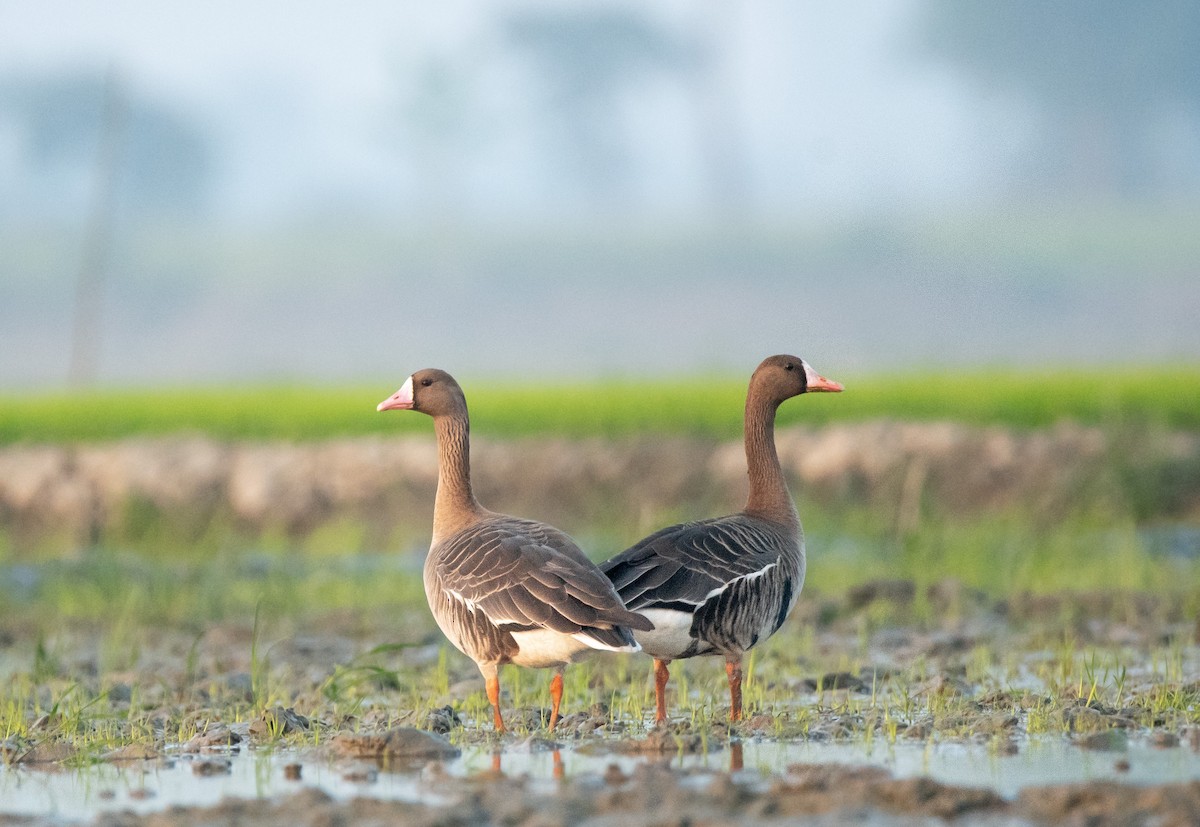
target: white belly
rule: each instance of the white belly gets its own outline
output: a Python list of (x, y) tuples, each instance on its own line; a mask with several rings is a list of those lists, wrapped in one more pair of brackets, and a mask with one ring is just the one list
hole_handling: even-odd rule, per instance
[(583, 656), (591, 647), (586, 643), (572, 636), (544, 629), (510, 633), (520, 649), (518, 653), (511, 661), (520, 666), (535, 668), (542, 668), (561, 665), (573, 662)]
[(634, 636), (641, 645), (644, 652), (656, 658), (672, 659), (687, 651), (694, 641), (689, 633), (693, 617), (691, 613), (667, 609), (644, 609), (638, 611), (654, 624), (655, 628), (650, 631), (635, 631)]

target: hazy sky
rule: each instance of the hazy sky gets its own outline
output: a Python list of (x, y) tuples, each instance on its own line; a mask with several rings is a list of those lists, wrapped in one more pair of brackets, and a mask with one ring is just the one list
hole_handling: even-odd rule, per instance
[[(1179, 211), (1151, 200), (1111, 207), (1014, 186), (1014, 170), (1029, 169), (1034, 120), (1027, 103), (982, 90), (920, 52), (912, 21), (920, 0), (605, 3), (439, 2), (205, 2), (0, 0), (0, 86), (58, 77), (100, 77), (112, 66), (127, 100), (205, 149), (202, 198), (177, 215), (119, 186), (105, 236), (96, 349), (99, 382), (354, 381), (438, 365), (466, 374), (608, 374), (747, 369), (771, 352), (797, 352), (830, 374), (923, 366), (1136, 362), (1200, 358), (1200, 296)], [(0, 387), (58, 386), (67, 374), (77, 277), (89, 270), (87, 226), (97, 224), (95, 147), (56, 167), (33, 163), (22, 121), (0, 100)], [(603, 74), (545, 60), (513, 36), (513, 22), (531, 9), (557, 13), (564, 9), (635, 9), (686, 58), (616, 74), (612, 94), (561, 95), (571, 78), (586, 87)], [(1194, 119), (1165, 122), (1192, 179), (1166, 171), (1168, 180), (1200, 180)], [(121, 163), (148, 162), (164, 199), (184, 189), (170, 164), (156, 169), (154, 142)]]
[[(8, 0), (0, 13), (0, 74), (117, 67), (133, 93), (187, 114), (217, 146), (219, 183), (211, 204), (216, 215), (257, 216), (339, 201), (402, 213), (419, 194), (422, 159), (402, 124), (423, 67), (440, 60), (459, 73), (469, 112), (465, 140), (453, 173), (462, 179), (457, 200), (475, 211), (562, 208), (564, 186), (547, 142), (537, 71), (504, 41), (503, 17), (538, 4), (465, 2), (422, 3), (355, 0), (344, 3), (159, 3), (152, 0), (119, 0), (109, 3)], [(979, 188), (1020, 131), (988, 130), (988, 115), (946, 71), (921, 61), (910, 36), (912, 0), (874, 0), (858, 3), (720, 2), (633, 4), (680, 39), (712, 39), (715, 86), (726, 98), (734, 139), (757, 203), (796, 210), (888, 205), (956, 198)], [(696, 115), (679, 75), (654, 73), (638, 78), (616, 113), (633, 151), (633, 204), (684, 211), (701, 198)]]

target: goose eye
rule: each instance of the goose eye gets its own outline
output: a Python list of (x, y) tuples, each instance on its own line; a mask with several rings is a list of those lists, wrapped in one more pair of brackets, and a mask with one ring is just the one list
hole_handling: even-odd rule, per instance
[(427, 378), (422, 379), (420, 384), (424, 387), (428, 387), (432, 385), (432, 379), (427, 377)]
[(790, 362), (785, 365), (785, 369), (788, 371), (793, 371), (795, 366), (791, 363)]

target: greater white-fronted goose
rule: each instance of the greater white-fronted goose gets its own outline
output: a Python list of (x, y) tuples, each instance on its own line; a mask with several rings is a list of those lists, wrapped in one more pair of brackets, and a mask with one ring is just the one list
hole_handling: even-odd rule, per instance
[(377, 410), (415, 410), (433, 417), (440, 460), (431, 545), (424, 567), (424, 587), (434, 618), (446, 637), (477, 664), (483, 676), (497, 731), (505, 731), (499, 703), (499, 667), (507, 663), (536, 668), (553, 667), (551, 729), (557, 724), (562, 694), (562, 670), (589, 650), (638, 651), (631, 628), (647, 631), (654, 627), (647, 619), (626, 609), (611, 583), (568, 535), (549, 525), (489, 511), (481, 506), (472, 492), (469, 459), (469, 418), (464, 394), (458, 383), (444, 370), (426, 369), (413, 374), (396, 393), (378, 405)]
[(806, 392), (843, 390), (843, 386), (818, 375), (803, 359), (779, 354), (763, 360), (751, 377), (745, 407), (744, 438), (749, 480), (749, 497), (744, 510), (731, 516), (670, 526), (654, 533), (601, 565), (627, 607), (651, 619), (655, 629), (635, 634), (644, 651), (654, 657), (657, 724), (666, 720), (665, 692), (670, 661), (700, 655), (724, 655), (729, 684), (732, 720), (741, 720), (742, 654), (778, 630), (795, 604), (805, 577), (804, 539), (799, 517), (784, 477), (774, 443), (775, 412), (783, 401)]

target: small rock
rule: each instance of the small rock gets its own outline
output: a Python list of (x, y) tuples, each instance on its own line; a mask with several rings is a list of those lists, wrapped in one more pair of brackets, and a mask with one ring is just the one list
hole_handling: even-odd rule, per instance
[(291, 781), (300, 781), (302, 773), (302, 765), (295, 763), (289, 763), (283, 767), (284, 779)]
[(511, 746), (507, 751), (520, 754), (530, 754), (542, 752), (550, 752), (562, 749), (562, 744), (548, 739), (536, 736), (531, 736), (525, 740)]
[(241, 672), (228, 674), (223, 681), (225, 689), (233, 695), (240, 697), (247, 701), (252, 701), (254, 697), (253, 686), (253, 678), (249, 673)]
[(705, 747), (705, 740), (700, 735), (683, 731), (676, 732), (668, 727), (659, 727), (649, 733), (645, 738), (640, 740), (634, 739), (614, 743), (614, 749), (619, 752), (639, 754), (699, 754), (714, 750), (716, 745), (710, 742)]
[(1158, 730), (1153, 733), (1150, 740), (1153, 747), (1164, 749), (1178, 747), (1180, 743), (1180, 737), (1172, 732)]
[(977, 641), (972, 637), (959, 633), (952, 632), (948, 633), (937, 633), (930, 636), (926, 643), (926, 652), (930, 657), (944, 658), (965, 653), (977, 645)]
[(912, 690), (913, 696), (929, 696), (933, 695), (942, 696), (964, 695), (969, 694), (970, 688), (963, 679), (952, 675), (938, 674), (921, 683), (917, 684)]
[(426, 717), (424, 728), (438, 734), (448, 734), (451, 730), (462, 727), (462, 722), (460, 717), (453, 707), (447, 705), (440, 708), (431, 710)]
[(629, 776), (624, 773), (618, 765), (614, 763), (610, 763), (604, 772), (603, 779), (604, 783), (610, 786), (620, 786), (628, 782)]
[(865, 686), (864, 682), (858, 677), (848, 672), (837, 672), (835, 673), (828, 673), (817, 679), (809, 678), (801, 682), (801, 686), (809, 692), (836, 690), (862, 691)]
[(276, 738), (293, 732), (306, 731), (311, 727), (309, 719), (295, 712), (293, 708), (285, 709), (279, 706), (264, 711), (260, 717), (250, 724), (249, 734), (257, 738)]
[(565, 733), (588, 734), (598, 729), (601, 724), (588, 716), (586, 712), (580, 711), (561, 716), (556, 725), (555, 733)]
[(359, 767), (347, 771), (342, 775), (343, 780), (353, 783), (373, 783), (377, 780), (378, 772), (374, 769), (363, 767)]
[(809, 739), (815, 741), (844, 740), (853, 737), (854, 732), (850, 727), (843, 723), (836, 721), (832, 721), (813, 728), (809, 731)]
[(1125, 751), (1128, 747), (1128, 735), (1121, 729), (1111, 729), (1103, 731), (1090, 733), (1076, 738), (1075, 744), (1083, 749), (1098, 751)]
[(848, 608), (855, 610), (876, 601), (884, 600), (900, 604), (906, 604), (912, 601), (916, 590), (915, 583), (911, 580), (896, 579), (892, 580), (876, 580), (861, 584), (850, 589), (847, 593), (846, 600)]
[(1077, 733), (1102, 732), (1114, 728), (1129, 728), (1133, 726), (1133, 720), (1104, 707), (1097, 708), (1093, 706), (1079, 706), (1066, 709), (1063, 713), (1063, 720), (1069, 729)]
[(61, 720), (60, 716), (55, 713), (47, 713), (38, 717), (29, 727), (29, 732), (35, 732), (42, 731), (56, 727), (60, 724)]
[(132, 687), (126, 683), (116, 683), (108, 689), (107, 696), (110, 703), (129, 703), (132, 698)]
[(460, 755), (460, 750), (449, 743), (444, 737), (409, 727), (398, 727), (380, 735), (340, 734), (333, 739), (330, 746), (339, 757), (356, 758), (424, 760), (452, 758)]
[(155, 760), (161, 757), (161, 753), (151, 745), (130, 744), (105, 753), (102, 757), (103, 761), (114, 762)]
[(1195, 752), (1200, 752), (1200, 727), (1194, 726), (1186, 729), (1186, 741), (1191, 750)]
[(422, 781), (431, 786), (439, 785), (449, 783), (453, 781), (453, 776), (447, 771), (443, 762), (435, 760), (427, 763), (421, 770), (421, 777)]
[(974, 730), (979, 734), (992, 735), (1016, 728), (1020, 720), (1015, 716), (1002, 713), (997, 713), (981, 717), (974, 723)]
[(774, 729), (776, 721), (774, 716), (760, 713), (753, 716), (745, 722), (745, 728), (754, 732), (762, 732)]
[(56, 763), (66, 760), (75, 756), (77, 751), (71, 744), (64, 742), (44, 742), (35, 745), (15, 757), (15, 763), (24, 764)]
[(183, 752), (195, 752), (223, 748), (238, 744), (242, 741), (241, 736), (223, 724), (213, 724), (183, 744), (181, 748)]
[(197, 761), (192, 764), (192, 773), (199, 777), (211, 777), (230, 774), (232, 764), (230, 761), (221, 759), (206, 759)]
[(908, 739), (917, 740), (923, 740), (928, 739), (932, 731), (932, 725), (927, 722), (917, 722), (907, 727), (904, 731), (904, 737)]

